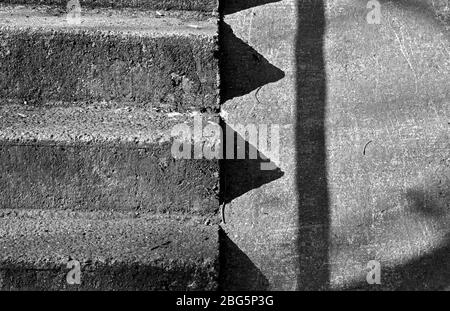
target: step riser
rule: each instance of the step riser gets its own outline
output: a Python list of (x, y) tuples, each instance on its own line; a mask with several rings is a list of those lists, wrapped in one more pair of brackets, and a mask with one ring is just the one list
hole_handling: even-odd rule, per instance
[(96, 210), (132, 210), (156, 213), (165, 213), (170, 212), (214, 217), (219, 205), (218, 199), (219, 165), (217, 160), (174, 160), (171, 155), (171, 143), (167, 142), (161, 145), (154, 145), (145, 149), (129, 148), (128, 146), (52, 145), (37, 144), (33, 145), (23, 145), (0, 144), (0, 208), (57, 209)]
[[(82, 7), (97, 7), (120, 8), (136, 8), (146, 10), (183, 10), (204, 12), (209, 13), (217, 11), (218, 7), (218, 0), (82, 0), (80, 3)], [(1, 0), (0, 3), (10, 4), (35, 5), (39, 4), (44, 5), (57, 5), (66, 7), (68, 0)]]
[(213, 290), (217, 288), (219, 251), (218, 242), (218, 226), (206, 226), (202, 217), (157, 216), (143, 213), (137, 215), (133, 212), (122, 213), (112, 212), (88, 212), (33, 210), (5, 210), (0, 212), (0, 290)]
[(43, 32), (32, 30), (22, 30), (3, 28), (0, 32), (0, 55), (2, 59), (0, 66), (0, 97), (25, 101), (30, 104), (39, 104), (51, 101), (103, 101), (128, 102), (159, 108), (181, 111), (214, 107), (217, 107), (217, 79), (218, 65), (215, 57), (216, 39), (202, 36), (181, 36), (171, 35), (155, 37), (143, 37), (128, 35), (117, 35), (91, 31)]
[[(22, 290), (26, 291), (30, 290), (57, 291), (61, 290), (72, 291), (95, 290), (125, 290), (152, 291), (159, 290), (182, 291), (194, 290), (199, 291), (210, 291), (217, 290), (217, 268), (214, 263), (209, 263), (202, 266), (198, 265), (175, 266), (173, 269), (165, 270), (157, 267), (133, 265), (91, 266), (81, 266), (80, 280), (82, 284), (68, 284), (66, 278), (71, 269), (69, 269), (65, 266), (56, 267), (52, 266), (38, 268), (21, 265), (15, 267), (2, 263), (2, 268), (0, 268), (0, 290)], [(195, 288), (191, 287), (194, 283)]]

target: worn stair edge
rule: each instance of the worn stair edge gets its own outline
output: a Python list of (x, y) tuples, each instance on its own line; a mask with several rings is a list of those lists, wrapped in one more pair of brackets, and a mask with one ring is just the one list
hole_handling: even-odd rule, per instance
[(65, 15), (55, 16), (45, 10), (24, 8), (2, 7), (0, 11), (0, 56), (3, 60), (0, 64), (0, 97), (21, 100), (28, 103), (40, 104), (50, 101), (126, 101), (172, 111), (205, 110), (216, 110), (218, 106), (218, 92), (217, 23), (213, 21), (199, 21), (195, 23), (174, 18), (156, 18), (143, 14), (134, 16), (118, 11), (97, 13), (92, 11), (84, 13), (80, 25), (68, 24)]
[[(25, 210), (6, 210), (0, 212), (0, 290), (213, 290), (217, 289), (218, 265), (218, 226), (206, 226), (198, 218), (161, 217), (144, 214), (128, 213)], [(67, 281), (67, 276), (74, 267), (68, 268), (68, 263), (74, 260), (80, 263), (80, 284), (71, 285)]]
[[(218, 124), (217, 116), (196, 114), (191, 115), (158, 113), (144, 108), (131, 107), (125, 108), (105, 103), (96, 105), (78, 106), (54, 106), (34, 107), (22, 105), (0, 104), (0, 208), (62, 209), (69, 208), (80, 210), (132, 210), (159, 213), (178, 213), (207, 216), (214, 222), (219, 208), (219, 160), (211, 157), (194, 157), (195, 146), (220, 147), (221, 141), (211, 136), (183, 138), (173, 131), (174, 127), (181, 124), (194, 131), (194, 116), (199, 117), (204, 124)], [(190, 145), (192, 158), (181, 159), (171, 151), (175, 143)]]
[[(96, 8), (101, 8), (101, 7), (118, 9), (127, 8), (134, 8), (144, 10), (159, 10), (170, 11), (174, 10), (189, 11), (196, 11), (206, 13), (216, 13), (218, 10), (218, 0), (81, 0), (80, 3), (81, 7)], [(66, 8), (67, 6), (68, 0), (0, 0), (0, 4), (37, 5), (54, 5)]]

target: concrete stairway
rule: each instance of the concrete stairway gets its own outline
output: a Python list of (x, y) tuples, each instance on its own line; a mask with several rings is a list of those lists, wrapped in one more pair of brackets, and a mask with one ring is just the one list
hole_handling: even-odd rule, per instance
[[(204, 123), (217, 121), (218, 79), (216, 1), (82, 1), (81, 23), (67, 22), (66, 1), (18, 0), (0, 2), (0, 289), (79, 290), (101, 289), (164, 290), (212, 290), (217, 288), (218, 260), (217, 213), (218, 209), (219, 167), (217, 159), (176, 159), (171, 152), (174, 140), (171, 132), (175, 125), (184, 124), (193, 127), (193, 115), (201, 115)], [(70, 285), (66, 278), (73, 262), (80, 263), (81, 281)]]

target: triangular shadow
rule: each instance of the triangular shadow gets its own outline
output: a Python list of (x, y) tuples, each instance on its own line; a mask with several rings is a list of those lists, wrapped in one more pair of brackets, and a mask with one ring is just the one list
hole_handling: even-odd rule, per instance
[(232, 14), (240, 11), (254, 7), (259, 6), (270, 3), (282, 1), (280, 0), (227, 0), (225, 1), (221, 1), (219, 7), (219, 12), (224, 15)]
[(221, 48), (220, 59), (220, 67), (221, 85), (220, 90), (222, 103), (233, 98), (245, 95), (262, 86), (282, 79), (285, 75), (283, 71), (270, 63), (260, 54), (254, 49), (235, 35), (229, 25), (224, 22), (219, 22), (220, 32), (220, 44)]
[[(227, 141), (233, 138), (234, 154), (236, 156), (239, 146), (245, 146), (245, 159), (229, 159), (221, 160), (220, 165), (220, 185), (221, 193), (220, 198), (221, 204), (230, 202), (234, 199), (252, 190), (260, 187), (277, 179), (281, 178), (284, 174), (281, 169), (275, 166), (266, 155), (259, 151), (255, 146), (251, 145), (248, 141), (229, 126), (223, 123), (222, 127), (225, 134), (223, 141), (224, 156), (227, 154)], [(261, 165), (265, 163), (268, 164), (274, 169), (264, 170)], [(257, 159), (252, 159), (249, 157), (253, 154), (257, 154)]]
[(241, 290), (248, 291), (264, 291), (269, 289), (269, 283), (267, 279), (259, 269), (254, 264), (248, 256), (230, 239), (221, 228), (219, 231), (219, 243), (220, 247), (219, 251), (220, 265), (221, 269), (219, 273), (219, 290), (224, 291), (237, 291)]

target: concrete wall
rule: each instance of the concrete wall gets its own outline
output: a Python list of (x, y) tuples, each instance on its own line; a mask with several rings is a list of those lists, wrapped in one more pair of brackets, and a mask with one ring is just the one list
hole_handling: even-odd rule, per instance
[[(357, 288), (376, 289), (440, 289), (450, 284), (449, 265), (450, 171), (448, 114), (450, 110), (448, 81), (450, 76), (448, 21), (445, 17), (445, 5), (427, 1), (381, 1), (381, 24), (367, 24), (367, 1), (348, 0), (310, 1), (285, 1), (232, 2), (222, 10), (226, 13), (224, 21), (240, 41), (252, 49), (255, 61), (245, 68), (259, 74), (252, 77), (239, 75), (242, 57), (233, 57), (233, 49), (226, 47), (229, 41), (223, 40), (227, 57), (222, 60), (228, 73), (234, 72), (233, 80), (236, 86), (225, 84), (222, 114), (227, 124), (279, 124), (281, 128), (281, 158), (278, 164), (283, 176), (267, 176), (263, 185), (258, 184), (225, 205), (226, 223), (223, 227), (229, 239), (229, 254), (222, 254), (229, 268), (223, 267), (222, 288), (227, 289), (272, 289), (276, 290)], [(382, 286), (368, 287), (366, 281), (367, 265), (370, 260), (380, 261), (382, 269)], [(238, 46), (235, 38), (230, 44)]]

